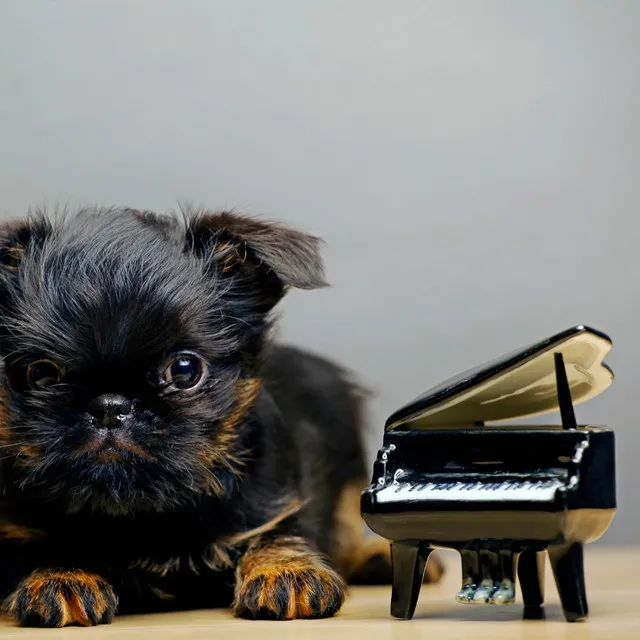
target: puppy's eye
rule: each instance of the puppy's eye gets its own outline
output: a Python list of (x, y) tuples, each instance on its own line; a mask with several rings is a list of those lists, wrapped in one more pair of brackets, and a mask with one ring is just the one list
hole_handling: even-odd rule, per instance
[(165, 384), (176, 389), (183, 390), (193, 389), (203, 380), (205, 372), (205, 365), (202, 359), (194, 353), (180, 353), (170, 359), (165, 368), (162, 375)]
[(48, 360), (40, 360), (32, 363), (28, 366), (27, 373), (28, 384), (34, 389), (41, 389), (49, 387), (60, 382), (63, 376), (62, 370), (55, 362)]

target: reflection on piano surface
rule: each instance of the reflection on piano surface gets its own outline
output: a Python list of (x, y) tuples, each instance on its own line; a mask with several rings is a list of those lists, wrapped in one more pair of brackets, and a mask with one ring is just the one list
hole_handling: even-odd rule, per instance
[[(507, 604), (515, 602), (518, 576), (527, 617), (540, 617), (543, 600), (545, 552), (549, 557), (567, 621), (585, 620), (588, 612), (583, 565), (583, 545), (600, 537), (611, 523), (616, 510), (614, 433), (607, 427), (576, 425), (573, 405), (597, 395), (611, 384), (613, 376), (602, 361), (612, 346), (609, 337), (590, 328), (576, 327), (448, 381), (388, 418), (383, 445), (375, 462), (372, 483), (361, 496), (362, 515), (372, 530), (390, 541), (394, 573), (391, 612), (394, 617), (412, 618), (429, 554), (438, 547), (459, 550), (462, 563), (462, 585), (455, 599), (462, 604)], [(540, 426), (486, 425), (487, 420), (502, 421), (560, 409), (562, 425)], [(549, 376), (555, 380), (554, 393), (549, 394)]]

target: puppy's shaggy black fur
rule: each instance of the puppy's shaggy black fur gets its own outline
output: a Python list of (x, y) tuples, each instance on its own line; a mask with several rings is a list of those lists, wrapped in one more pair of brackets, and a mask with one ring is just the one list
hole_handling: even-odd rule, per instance
[(364, 539), (357, 497), (367, 482), (362, 443), (362, 391), (334, 364), (300, 351), (270, 344), (271, 312), (288, 288), (314, 289), (325, 285), (318, 239), (283, 226), (228, 213), (186, 212), (177, 217), (124, 209), (88, 209), (71, 216), (36, 216), (3, 225), (0, 240), (0, 351), (3, 361), (0, 484), (0, 589), (6, 608), (21, 624), (42, 626), (91, 625), (110, 621), (115, 613), (225, 605), (246, 618), (283, 618), (332, 616), (342, 605), (346, 581), (371, 580), (374, 555), (386, 581), (389, 569), (386, 545)]

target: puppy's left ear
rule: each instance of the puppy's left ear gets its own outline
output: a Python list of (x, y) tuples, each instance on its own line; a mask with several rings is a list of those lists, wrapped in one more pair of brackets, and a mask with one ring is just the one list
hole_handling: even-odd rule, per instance
[(38, 234), (38, 230), (35, 226), (24, 220), (9, 220), (0, 224), (0, 277), (5, 276), (12, 271), (19, 269), (24, 255), (27, 248)]
[(321, 239), (274, 222), (268, 222), (227, 212), (199, 214), (189, 220), (187, 230), (187, 243), (190, 249), (207, 262), (208, 267), (222, 276), (235, 277), (247, 286), (252, 286), (265, 296), (264, 302), (272, 307), (284, 294), (289, 287), (301, 289), (314, 289), (327, 286), (324, 275), (324, 265), (320, 253)]
[(37, 251), (38, 247), (51, 231), (50, 223), (42, 216), (34, 216), (21, 219), (14, 219), (3, 221), (0, 225), (0, 281), (12, 278), (15, 273), (20, 270), (23, 258), (31, 252)]

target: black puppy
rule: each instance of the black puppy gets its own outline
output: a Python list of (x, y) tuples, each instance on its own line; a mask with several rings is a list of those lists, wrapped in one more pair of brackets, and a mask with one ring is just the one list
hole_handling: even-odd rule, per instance
[[(288, 228), (229, 213), (184, 212), (182, 216), (164, 216), (127, 209), (89, 210), (70, 216), (36, 216), (3, 225), (0, 240), (0, 354), (3, 360), (0, 483), (0, 593), (6, 608), (21, 624), (41, 626), (88, 625), (109, 622), (116, 613), (230, 605), (242, 617), (283, 619), (332, 616), (342, 606), (346, 583), (389, 579), (388, 545), (365, 537), (359, 513), (359, 493), (368, 480), (362, 445), (362, 391), (334, 364), (306, 353), (270, 344), (271, 311), (289, 287), (311, 289), (325, 285), (318, 240)], [(432, 563), (429, 579), (438, 579), (439, 566)]]

